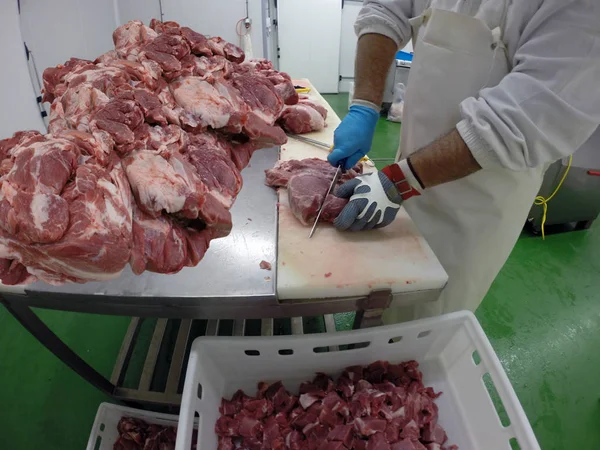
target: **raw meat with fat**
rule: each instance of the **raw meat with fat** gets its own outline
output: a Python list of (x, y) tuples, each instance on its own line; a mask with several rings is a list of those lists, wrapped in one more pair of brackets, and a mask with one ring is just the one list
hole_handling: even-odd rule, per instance
[[(336, 169), (330, 165), (327, 161), (316, 158), (312, 159), (279, 161), (273, 169), (266, 170), (266, 185), (273, 187), (286, 187), (290, 208), (295, 217), (304, 225), (309, 225), (313, 223), (327, 191), (335, 174)], [(334, 195), (335, 191), (327, 196), (320, 219), (325, 222), (333, 222), (348, 202), (348, 200), (339, 198)], [(358, 165), (344, 173), (338, 181), (338, 185), (353, 178), (362, 172), (362, 166)]]
[[(447, 439), (445, 431), (438, 423), (437, 407), (433, 408), (424, 425), (422, 406), (431, 402), (441, 394), (423, 386), (422, 375), (415, 361), (393, 364), (383, 361), (377, 361), (365, 367), (355, 366), (347, 368), (336, 381), (321, 372), (310, 382), (303, 382), (299, 388), (299, 397), (290, 394), (279, 381), (271, 385), (259, 382), (256, 397), (250, 397), (240, 390), (235, 393), (230, 400), (223, 398), (219, 410), (221, 414), (215, 425), (215, 431), (219, 438), (219, 448), (275, 448), (301, 450), (459, 450), (455, 445), (445, 446)], [(384, 409), (403, 412), (392, 419), (382, 413)], [(361, 403), (362, 407), (357, 409), (349, 406), (348, 401)]]
[(149, 27), (135, 20), (118, 27), (113, 34), (114, 48), (93, 61), (73, 58), (63, 64), (43, 71), (43, 100), (51, 102), (48, 136), (35, 132), (20, 132), (0, 142), (0, 279), (5, 284), (21, 284), (41, 280), (55, 284), (117, 278), (128, 262), (136, 274), (147, 270), (170, 274), (199, 263), (213, 239), (227, 235), (232, 227), (230, 210), (242, 186), (241, 170), (247, 166), (254, 150), (284, 143), (287, 138), (277, 122), (285, 106), (299, 101), (290, 77), (273, 69), (272, 64), (264, 60), (246, 61), (242, 49), (217, 37), (209, 38), (177, 23), (152, 20)]
[(302, 99), (298, 104), (290, 106), (286, 106), (280, 116), (279, 123), (285, 131), (295, 134), (302, 134), (322, 130), (326, 125), (327, 112), (326, 108), (311, 101)]

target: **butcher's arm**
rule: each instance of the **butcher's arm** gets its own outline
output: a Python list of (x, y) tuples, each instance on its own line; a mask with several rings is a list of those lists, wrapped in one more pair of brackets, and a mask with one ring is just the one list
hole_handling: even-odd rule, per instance
[(530, 24), (534, 28), (523, 33), (529, 36), (515, 53), (513, 70), (495, 87), (482, 90), (478, 97), (467, 98), (461, 105), (462, 120), (452, 132), (413, 154), (410, 158), (412, 170), (426, 188), (464, 177), (482, 168), (504, 167), (513, 170), (521, 170), (542, 165), (572, 154), (589, 139), (600, 123), (600, 35), (597, 30), (600, 19), (600, 3), (581, 0), (550, 0), (546, 11), (543, 6)]
[(365, 0), (356, 22), (355, 27), (358, 37), (355, 73), (355, 87), (353, 101), (348, 113), (334, 133), (333, 151), (328, 155), (328, 160), (332, 166), (342, 166), (348, 170), (370, 151), (382, 101), (386, 78), (397, 49), (405, 44), (411, 37), (411, 28), (408, 20), (412, 16), (414, 0)]
[(383, 35), (377, 34), (365, 34), (358, 39), (355, 72), (355, 83), (354, 98), (359, 105), (361, 100), (380, 106), (382, 102), (386, 81), (388, 71), (397, 51), (397, 44), (391, 39)]
[(591, 2), (584, 0), (550, 0), (545, 2), (524, 31), (523, 43), (517, 51), (513, 59), (514, 69), (496, 87), (482, 90), (478, 98), (469, 98), (461, 103), (462, 120), (456, 127), (476, 160), (482, 168), (504, 167), (515, 170), (537, 167), (572, 154), (588, 140), (600, 123), (600, 35), (598, 27), (600, 20), (600, 2)]
[(459, 179), (471, 174), (481, 169), (481, 167), (456, 129), (424, 148), (416, 152), (409, 157), (409, 165), (423, 188), (429, 188), (441, 184)]

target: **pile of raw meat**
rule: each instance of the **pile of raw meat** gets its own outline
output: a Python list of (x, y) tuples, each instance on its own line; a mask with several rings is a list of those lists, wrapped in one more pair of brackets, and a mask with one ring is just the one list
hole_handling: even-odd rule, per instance
[[(175, 446), (177, 431), (175, 427), (152, 424), (148, 424), (143, 420), (131, 417), (122, 417), (117, 426), (119, 437), (113, 446), (113, 450), (173, 450)], [(194, 435), (192, 441), (192, 450), (196, 450), (196, 430), (194, 430)]]
[(0, 142), (0, 279), (3, 284), (24, 284), (39, 280), (54, 284), (116, 278), (129, 262), (136, 275), (146, 270), (162, 273), (174, 273), (186, 266), (195, 266), (203, 257), (211, 240), (228, 235), (232, 225), (230, 210), (242, 186), (241, 172), (256, 149), (285, 143), (287, 138), (277, 120), (295, 130), (313, 128), (309, 117), (302, 126), (284, 106), (297, 104), (299, 98), (288, 75), (274, 70), (270, 62), (263, 60), (246, 61), (241, 49), (217, 37), (208, 38), (178, 23), (152, 21), (149, 27), (136, 20), (119, 27), (112, 36), (116, 48), (91, 61), (74, 58), (43, 73), (44, 100), (52, 103), (47, 136), (33, 131), (20, 132)]
[[(273, 187), (283, 187), (287, 188), (288, 197), (290, 208), (295, 217), (304, 225), (311, 225), (314, 221), (336, 171), (327, 161), (315, 158), (297, 160), (279, 161), (273, 169), (266, 170), (266, 185)], [(349, 201), (338, 197), (330, 193), (326, 199), (320, 221), (331, 222), (336, 218)], [(360, 164), (345, 173), (338, 179), (338, 186), (362, 173), (362, 165)]]
[(245, 449), (252, 450), (272, 449), (283, 450), (459, 450), (455, 445), (444, 446), (447, 440), (446, 432), (438, 423), (438, 408), (434, 401), (440, 394), (422, 384), (422, 375), (415, 360), (397, 364), (378, 361), (366, 367), (354, 366), (347, 368), (336, 381), (324, 374), (318, 374), (314, 380), (300, 384), (298, 396), (288, 393), (280, 381), (271, 385), (259, 383), (256, 397), (249, 397), (242, 391), (236, 392), (231, 400), (222, 399), (221, 416), (214, 427), (219, 439), (219, 450)]

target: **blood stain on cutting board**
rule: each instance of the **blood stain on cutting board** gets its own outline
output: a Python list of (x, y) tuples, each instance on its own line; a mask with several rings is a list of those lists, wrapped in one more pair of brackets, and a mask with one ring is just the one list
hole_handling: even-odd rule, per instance
[(324, 275), (325, 278), (328, 278), (332, 276), (332, 273), (330, 272), (326, 273)]

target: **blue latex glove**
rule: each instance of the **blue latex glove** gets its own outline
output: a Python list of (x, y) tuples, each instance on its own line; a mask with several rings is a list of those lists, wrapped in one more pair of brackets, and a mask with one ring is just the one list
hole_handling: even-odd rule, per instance
[(364, 156), (370, 151), (376, 125), (379, 118), (379, 113), (375, 110), (366, 106), (358, 105), (354, 105), (350, 107), (349, 112), (334, 132), (334, 148), (327, 158), (330, 164), (336, 167), (342, 162), (345, 170), (351, 169)]
[(335, 195), (342, 198), (348, 198), (349, 202), (334, 221), (334, 226), (338, 229), (344, 231), (361, 231), (385, 227), (393, 222), (403, 201), (401, 194), (393, 183), (383, 172), (379, 171), (357, 177), (345, 183), (336, 190)]

